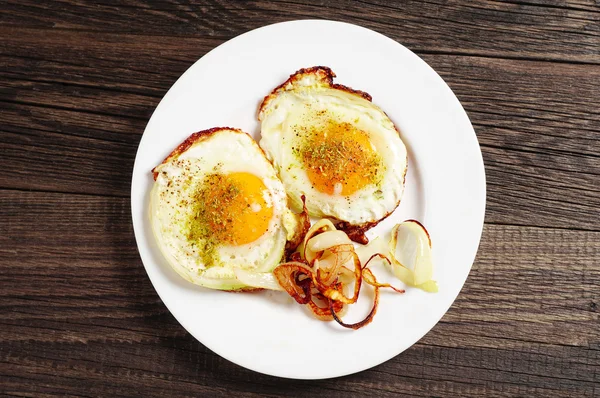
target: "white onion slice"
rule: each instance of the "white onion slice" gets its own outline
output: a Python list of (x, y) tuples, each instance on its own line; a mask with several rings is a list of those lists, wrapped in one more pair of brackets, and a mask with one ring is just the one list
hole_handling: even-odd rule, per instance
[(329, 231), (337, 231), (334, 225), (329, 219), (321, 219), (313, 225), (311, 227), (306, 234), (303, 242), (300, 247), (300, 251), (303, 255), (306, 261), (311, 264), (317, 256), (315, 252), (311, 250), (307, 250), (308, 248), (307, 246), (308, 242), (315, 234), (322, 233)]
[(392, 238), (390, 242), (390, 252), (392, 259), (392, 271), (401, 281), (408, 285), (414, 286), (429, 292), (438, 292), (437, 283), (432, 279), (433, 275), (433, 264), (431, 252), (431, 241), (429, 235), (424, 227), (416, 221), (409, 220), (397, 225), (392, 229)]
[(319, 269), (332, 270), (337, 260), (337, 254), (335, 254), (328, 252), (329, 253), (325, 253), (319, 258), (315, 259), (313, 265), (313, 269), (315, 272)]
[(316, 253), (330, 248), (334, 246), (345, 244), (352, 244), (352, 242), (344, 231), (338, 230), (334, 230), (332, 231), (327, 231), (319, 234), (311, 238), (307, 243), (307, 249), (311, 251)]
[(267, 272), (263, 273), (259, 272), (248, 271), (240, 269), (235, 269), (234, 272), (237, 279), (241, 282), (251, 287), (283, 291), (284, 289), (280, 286), (272, 272)]

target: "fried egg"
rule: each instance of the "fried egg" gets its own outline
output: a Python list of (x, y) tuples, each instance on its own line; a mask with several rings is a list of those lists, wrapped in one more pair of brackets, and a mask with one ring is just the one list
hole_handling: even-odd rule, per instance
[(316, 217), (328, 217), (343, 221), (354, 226), (373, 225), (391, 213), (399, 204), (403, 194), (407, 163), (407, 151), (394, 124), (382, 110), (372, 103), (370, 94), (333, 83), (334, 73), (325, 66), (299, 70), (264, 99), (259, 109), (258, 118), (261, 123), (261, 146), (276, 168), (288, 194), (296, 207), (301, 205), (301, 195), (306, 195), (306, 206), (310, 215)]
[(242, 289), (246, 286), (235, 277), (235, 270), (240, 269), (253, 272), (268, 272), (278, 265), (283, 255), (288, 233), (286, 226), (290, 217), (285, 190), (274, 169), (254, 140), (241, 130), (226, 128), (215, 128), (193, 134), (153, 170), (155, 182), (151, 192), (150, 209), (151, 224), (159, 249), (175, 271), (190, 282), (210, 288), (228, 290)]

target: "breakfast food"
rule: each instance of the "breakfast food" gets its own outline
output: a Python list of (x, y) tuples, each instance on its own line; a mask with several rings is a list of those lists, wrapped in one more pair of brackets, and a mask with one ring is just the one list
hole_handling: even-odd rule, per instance
[[(390, 288), (399, 293), (404, 293), (404, 289), (399, 289), (387, 284), (379, 283), (372, 271), (368, 268), (372, 259), (377, 257), (381, 258), (389, 263), (390, 261), (385, 255), (377, 253), (362, 263), (350, 239), (343, 231), (337, 230), (330, 220), (322, 219), (314, 224), (308, 231), (303, 242), (293, 260), (280, 265), (273, 270), (273, 274), (278, 284), (300, 304), (305, 305), (317, 319), (325, 321), (334, 320), (342, 326), (353, 329), (358, 329), (370, 323), (375, 315), (378, 307), (380, 288)], [(371, 310), (363, 320), (349, 324), (341, 319), (345, 313), (348, 306), (358, 301), (363, 281), (374, 289), (374, 302)]]
[[(377, 311), (381, 288), (389, 288), (398, 293), (405, 293), (404, 289), (398, 288), (386, 283), (380, 283), (370, 268), (371, 262), (377, 258), (390, 267), (395, 276), (408, 286), (413, 286), (428, 292), (438, 292), (437, 283), (432, 279), (433, 267), (431, 252), (431, 242), (429, 234), (423, 225), (414, 220), (408, 220), (394, 226), (390, 244), (389, 256), (383, 253), (380, 242), (369, 246), (355, 247), (345, 233), (339, 230), (327, 219), (321, 219), (312, 226), (305, 235), (303, 242), (292, 256), (292, 260), (275, 267), (270, 277), (263, 276), (260, 281), (256, 279), (257, 285), (267, 289), (284, 290), (298, 303), (306, 306), (317, 319), (325, 321), (334, 320), (343, 327), (357, 329), (365, 326), (372, 321)], [(357, 302), (361, 291), (361, 286), (368, 285), (374, 289), (372, 309), (363, 320), (349, 324), (341, 320), (348, 306)]]
[(438, 292), (437, 282), (432, 279), (433, 271), (431, 244), (430, 236), (424, 226), (416, 220), (407, 220), (395, 226), (392, 230), (392, 236), (389, 247), (391, 257), (390, 266), (395, 276), (407, 285), (416, 287), (428, 292)]
[[(430, 292), (437, 292), (437, 284), (432, 278), (433, 269), (429, 234), (421, 224), (411, 219), (394, 227), (388, 251), (382, 247), (380, 237), (369, 245), (356, 245), (352, 242), (368, 243), (364, 233), (394, 211), (402, 198), (407, 167), (407, 151), (394, 124), (383, 111), (373, 104), (368, 94), (333, 83), (334, 73), (326, 66), (299, 70), (264, 99), (259, 109), (262, 137), (259, 145), (243, 131), (231, 128), (214, 128), (194, 133), (180, 145), (159, 165), (152, 170), (155, 182), (150, 197), (150, 219), (158, 247), (170, 265), (186, 280), (205, 287), (224, 290), (244, 290), (265, 289), (285, 291), (320, 320), (334, 320), (344, 327), (358, 329), (371, 322), (377, 310), (380, 288), (389, 288), (401, 294), (404, 290), (378, 281), (369, 267), (374, 259), (382, 260), (403, 283)], [(362, 321), (349, 324), (342, 320), (348, 306), (358, 301), (362, 285), (374, 289), (372, 309)], [(288, 198), (302, 212), (296, 215), (288, 207)], [(308, 215), (321, 218), (312, 226)]]
[(367, 243), (364, 232), (394, 211), (402, 198), (407, 167), (407, 151), (394, 124), (382, 110), (371, 102), (371, 97), (366, 93), (333, 83), (334, 73), (328, 67), (311, 67), (297, 72), (265, 98), (259, 108), (258, 118), (261, 123), (261, 137), (260, 145), (274, 165), (293, 204), (299, 208), (301, 196), (306, 195), (306, 206), (310, 215), (316, 217), (328, 217), (340, 221), (339, 226), (355, 241)]
[(302, 234), (300, 220), (288, 209), (285, 191), (272, 166), (254, 140), (241, 130), (228, 128), (214, 128), (193, 134), (170, 154), (153, 172), (155, 181), (150, 200), (150, 219), (158, 247), (171, 266), (184, 278), (190, 282), (210, 288), (228, 290), (243, 289), (247, 286), (235, 277), (235, 270), (240, 269), (255, 272), (268, 272), (278, 265), (282, 259), (287, 241), (299, 243), (298, 234)]

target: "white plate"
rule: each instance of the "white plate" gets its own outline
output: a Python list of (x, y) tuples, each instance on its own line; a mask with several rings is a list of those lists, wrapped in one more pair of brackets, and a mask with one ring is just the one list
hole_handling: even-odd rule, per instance
[[(448, 86), (423, 60), (397, 42), (365, 28), (339, 22), (304, 20), (271, 25), (246, 33), (223, 44), (205, 55), (186, 71), (167, 93), (151, 117), (140, 143), (133, 172), (131, 199), (133, 223), (139, 251), (148, 275), (163, 302), (186, 330), (211, 350), (234, 363), (265, 374), (302, 379), (319, 379), (345, 375), (373, 367), (397, 355), (415, 343), (435, 325), (454, 301), (466, 279), (476, 254), (483, 225), (485, 205), (485, 178), (482, 157), (475, 133), (464, 110)], [(315, 65), (330, 66), (337, 75), (337, 82), (370, 93), (374, 100), (396, 123), (409, 150), (409, 169), (404, 199), (393, 215), (371, 232), (370, 237), (381, 235), (387, 240), (392, 225), (409, 218), (421, 220), (432, 236), (435, 274), (441, 290), (435, 295), (410, 288), (405, 295), (383, 292), (378, 312), (371, 324), (357, 331), (343, 329), (334, 322), (321, 322), (310, 317), (305, 310), (282, 292), (239, 294), (208, 290), (186, 282), (171, 269), (157, 249), (148, 220), (148, 197), (153, 182), (150, 170), (192, 132), (216, 126), (240, 127), (258, 139), (260, 135), (256, 114), (257, 107), (263, 97), (298, 69)], [(347, 321), (357, 320), (370, 309), (369, 294), (365, 295), (348, 315)]]

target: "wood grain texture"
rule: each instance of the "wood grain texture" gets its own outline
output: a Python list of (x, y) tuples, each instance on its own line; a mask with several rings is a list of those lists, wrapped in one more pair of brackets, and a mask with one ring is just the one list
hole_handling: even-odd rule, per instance
[[(9, 35), (4, 44), (11, 55), (3, 56), (1, 106), (5, 109), (0, 115), (5, 138), (0, 144), (6, 155), (0, 161), (0, 167), (8, 171), (0, 176), (1, 186), (19, 189), (51, 190), (109, 195), (127, 195), (135, 149), (148, 119), (161, 97), (182, 72), (210, 47), (200, 47), (195, 39), (176, 44), (177, 39), (158, 38), (150, 47), (144, 47), (147, 36), (61, 32), (50, 39), (38, 29), (10, 29), (18, 35)], [(452, 55), (422, 54), (423, 58), (437, 70), (455, 92), (470, 116), (482, 146), (488, 182), (494, 188), (488, 196), (487, 222), (598, 230), (600, 226), (600, 111), (600, 66)], [(76, 54), (66, 66), (60, 55), (66, 46)], [(122, 62), (132, 51), (140, 54), (138, 61)], [(187, 51), (187, 60), (173, 61), (183, 49)], [(35, 60), (26, 56), (34, 47), (40, 49)], [(152, 60), (157, 45), (165, 57)], [(90, 66), (94, 59), (103, 59), (100, 65)], [(68, 148), (83, 148), (74, 152)], [(155, 75), (154, 70), (165, 71)]]
[[(356, 396), (597, 397), (600, 393), (600, 5), (596, 0), (418, 1), (252, 1), (246, 2), (125, 0), (97, 2), (66, 0), (49, 2), (0, 0), (0, 249), (0, 396), (87, 396)], [(132, 232), (129, 199), (131, 172), (138, 143), (149, 117), (166, 91), (193, 62), (216, 46), (241, 33), (266, 24), (300, 18), (326, 18), (356, 23), (383, 33), (415, 51), (446, 80), (469, 114), (482, 147), (488, 186), (486, 222), (478, 256), (465, 287), (443, 320), (415, 346), (381, 366), (349, 377), (312, 382), (284, 380), (250, 372), (223, 359), (192, 338), (171, 315), (156, 294), (141, 264)]]
[(151, 1), (81, 2), (77, 1), (43, 2), (18, 0), (5, 3), (2, 24), (6, 26), (28, 26), (32, 27), (122, 33), (178, 36), (230, 38), (245, 31), (269, 24), (294, 19), (318, 18), (357, 23), (382, 32), (416, 50), (449, 53), (476, 54), (480, 55), (594, 63), (600, 63), (598, 45), (600, 38), (600, 13), (594, 1), (547, 5), (543, 2), (511, 1), (445, 1), (441, 0), (389, 2), (383, 0), (347, 2), (341, 1), (304, 1), (292, 0), (276, 2), (262, 1), (238, 2), (222, 1), (168, 1), (153, 6)]
[[(600, 381), (599, 291), (600, 277), (600, 232), (492, 225), (485, 227), (479, 255), (465, 288), (445, 318), (421, 342), (401, 355), (372, 370), (336, 380), (316, 382), (291, 382), (256, 374), (233, 365), (200, 345), (180, 327), (157, 297), (138, 258), (129, 217), (129, 199), (122, 198), (35, 192), (27, 193), (0, 190), (0, 208), (2, 245), (0, 269), (2, 318), (0, 322), (0, 372), (6, 376), (6, 392), (38, 394), (53, 393), (80, 394), (83, 379), (91, 384), (88, 395), (126, 394), (134, 390), (149, 396), (174, 393), (192, 396), (200, 392), (223, 396), (233, 393), (250, 396), (286, 393), (309, 397), (320, 391), (339, 397), (349, 393), (360, 395), (375, 391), (385, 397), (395, 393), (432, 395), (491, 396), (537, 395), (558, 396), (570, 390), (592, 398)], [(23, 391), (23, 375), (29, 387)]]

